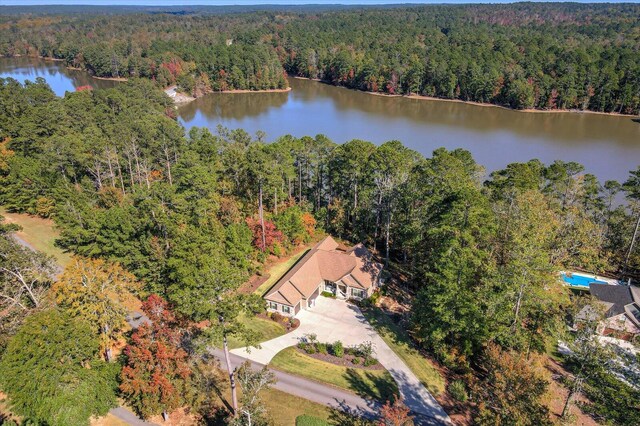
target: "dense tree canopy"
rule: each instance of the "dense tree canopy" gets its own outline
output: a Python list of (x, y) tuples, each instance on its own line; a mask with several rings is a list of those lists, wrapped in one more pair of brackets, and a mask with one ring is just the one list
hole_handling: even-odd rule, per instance
[[(338, 145), (321, 135), (301, 138), (283, 136), (269, 145), (243, 131), (192, 129), (187, 135), (172, 115), (170, 99), (148, 80), (134, 79), (113, 89), (71, 93), (57, 99), (43, 80), (21, 85), (12, 79), (0, 79), (0, 118), (4, 123), (0, 156), (0, 204), (13, 211), (52, 217), (61, 230), (60, 246), (82, 257), (54, 287), (62, 315), (93, 321), (85, 331), (96, 343), (96, 351), (122, 336), (124, 310), (118, 295), (141, 284), (140, 294), (158, 293), (185, 321), (207, 322), (206, 343), (218, 345), (232, 336), (251, 345), (258, 342), (240, 318), (265, 309), (258, 297), (237, 297), (237, 288), (271, 256), (310, 240), (317, 228), (374, 248), (390, 273), (400, 278), (412, 305), (404, 323), (419, 346), (458, 371), (478, 371), (479, 380), (501, 379), (502, 388), (487, 389), (482, 398), (496, 402), (475, 414), (486, 423), (516, 415), (533, 424), (547, 413), (539, 403), (547, 380), (523, 366), (557, 340), (568, 312), (569, 290), (561, 285), (557, 275), (560, 269), (579, 267), (596, 273), (615, 272), (624, 277), (637, 277), (640, 266), (638, 243), (637, 171), (632, 171), (626, 183), (600, 182), (579, 164), (559, 161), (546, 165), (537, 160), (512, 164), (487, 176), (468, 151), (437, 149), (428, 159), (393, 140), (378, 146), (358, 139)], [(182, 375), (182, 348), (175, 346), (171, 351), (173, 367), (156, 379), (170, 386), (144, 401), (131, 397), (145, 415), (174, 408), (179, 402), (169, 390), (182, 388), (187, 375)], [(155, 355), (144, 363), (128, 359), (131, 375), (126, 392), (158, 383), (141, 373), (158, 362), (159, 348), (153, 327), (143, 327), (131, 343), (129, 355), (139, 351)], [(519, 391), (529, 397), (527, 406), (508, 406), (505, 388), (526, 379)], [(595, 407), (608, 418), (623, 418), (630, 405), (613, 407), (599, 402)], [(618, 205), (613, 200), (619, 190), (629, 201)], [(481, 373), (483, 363), (492, 369), (486, 379)], [(603, 371), (602, 384), (612, 378)]]
[(0, 17), (0, 55), (37, 55), (61, 59), (69, 66), (84, 68), (95, 75), (105, 77), (144, 77), (153, 79), (163, 86), (175, 83), (196, 96), (213, 90), (246, 89), (253, 90), (282, 88), (286, 86), (285, 74), (320, 79), (329, 83), (355, 89), (392, 94), (413, 94), (500, 104), (516, 108), (575, 109), (637, 114), (640, 109), (640, 65), (637, 59), (640, 8), (634, 4), (616, 5), (548, 4), (523, 3), (511, 5), (440, 5), (376, 8), (356, 8), (328, 10), (317, 8), (285, 10), (280, 8), (230, 13), (217, 9), (197, 8), (181, 13), (147, 13), (143, 10), (111, 10), (119, 19), (106, 19), (102, 13), (85, 13), (41, 15), (7, 14)]
[(0, 362), (0, 385), (10, 398), (11, 408), (17, 413), (40, 424), (55, 426), (78, 425), (89, 425), (89, 418), (93, 415), (103, 415), (116, 404), (115, 391), (118, 366), (107, 364), (99, 359), (99, 344), (88, 322), (74, 318), (62, 311), (52, 309), (37, 313), (29, 317), (11, 340)]

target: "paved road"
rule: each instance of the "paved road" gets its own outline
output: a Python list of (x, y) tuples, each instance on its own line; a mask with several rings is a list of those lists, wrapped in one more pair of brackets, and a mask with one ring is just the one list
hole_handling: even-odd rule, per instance
[(110, 410), (110, 413), (118, 418), (123, 421), (133, 426), (158, 426), (157, 424), (144, 421), (139, 418), (133, 413), (124, 407), (120, 406)]
[(252, 348), (248, 353), (246, 348), (235, 349), (231, 353), (247, 358), (260, 364), (267, 365), (276, 354), (285, 348), (296, 345), (305, 334), (311, 333), (315, 334), (320, 342), (332, 342), (339, 340), (346, 346), (354, 345), (367, 341), (371, 341), (375, 347), (376, 357), (383, 366), (387, 369), (398, 385), (399, 390), (405, 404), (416, 416), (420, 416), (425, 419), (433, 419), (440, 424), (451, 424), (450, 418), (435, 399), (405, 363), (386, 343), (366, 320), (364, 316), (356, 306), (342, 301), (327, 298), (319, 297), (314, 307), (310, 309), (301, 311), (297, 316), (301, 323), (297, 330), (260, 344), (260, 349)]
[[(348, 407), (348, 412), (358, 415), (371, 418), (374, 417), (380, 406), (377, 402), (363, 398), (350, 392), (343, 391), (334, 387), (326, 385), (283, 372), (271, 369), (277, 380), (274, 388), (309, 400), (317, 403), (344, 410)], [(264, 365), (232, 353), (230, 359), (233, 368), (237, 367), (248, 360), (254, 369), (262, 369)], [(223, 366), (225, 365), (223, 351), (218, 349), (212, 349), (211, 354), (218, 358)]]

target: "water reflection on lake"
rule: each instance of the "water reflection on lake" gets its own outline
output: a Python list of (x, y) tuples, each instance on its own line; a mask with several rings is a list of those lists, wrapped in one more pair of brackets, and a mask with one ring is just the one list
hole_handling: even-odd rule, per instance
[[(629, 170), (635, 170), (640, 163), (640, 124), (627, 117), (580, 113), (525, 113), (494, 107), (486, 107), (461, 103), (375, 96), (307, 80), (289, 79), (293, 91), (282, 93), (223, 93), (211, 94), (179, 108), (179, 120), (185, 127), (206, 126), (214, 131), (219, 124), (231, 128), (242, 128), (253, 134), (259, 130), (265, 131), (270, 142), (285, 133), (297, 136), (324, 134), (339, 143), (358, 138), (380, 143), (396, 139), (427, 156), (436, 148), (443, 146), (449, 149), (462, 148), (469, 150), (489, 171), (505, 167), (508, 163), (538, 158), (547, 164), (556, 159), (581, 162), (588, 172), (596, 175), (602, 180), (609, 179), (626, 180)], [(119, 83), (94, 79), (85, 72), (67, 69), (60, 63), (28, 58), (0, 58), (0, 77), (12, 77), (22, 81), (43, 76), (59, 96), (79, 86), (112, 87)]]
[(0, 58), (0, 78), (5, 78), (10, 77), (22, 83), (27, 80), (34, 81), (39, 77), (44, 78), (58, 96), (64, 96), (66, 91), (74, 92), (76, 87), (89, 85), (95, 88), (106, 88), (113, 87), (118, 83), (114, 81), (96, 79), (92, 77), (84, 71), (68, 69), (58, 62), (26, 57), (20, 57), (18, 58)]
[(225, 93), (208, 95), (178, 109), (181, 121), (186, 127), (205, 126), (214, 129), (219, 124), (231, 128), (243, 128), (251, 133), (261, 130), (266, 132), (270, 141), (285, 133), (297, 136), (324, 134), (339, 143), (358, 138), (380, 143), (394, 139), (400, 140), (408, 146), (428, 156), (435, 149), (442, 146), (452, 149), (460, 147), (470, 150), (478, 162), (493, 170), (500, 168), (511, 162), (538, 158), (547, 163), (556, 159), (581, 162), (588, 170), (603, 179), (626, 179), (628, 171), (636, 168), (640, 163), (640, 125), (628, 117), (580, 113), (526, 113), (494, 107), (487, 107), (461, 103), (378, 96), (353, 91), (307, 80), (291, 79), (290, 84), (293, 90), (287, 93)]

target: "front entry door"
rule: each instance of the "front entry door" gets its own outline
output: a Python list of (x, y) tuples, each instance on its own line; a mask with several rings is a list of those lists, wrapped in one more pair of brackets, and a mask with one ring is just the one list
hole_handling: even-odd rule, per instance
[(346, 285), (338, 285), (337, 288), (337, 297), (345, 299), (347, 296), (347, 289)]

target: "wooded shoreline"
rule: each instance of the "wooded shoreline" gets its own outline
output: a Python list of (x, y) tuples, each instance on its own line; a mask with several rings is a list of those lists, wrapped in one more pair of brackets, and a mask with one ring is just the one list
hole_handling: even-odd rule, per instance
[(348, 88), (349, 87), (335, 85), (320, 79), (315, 79), (297, 76), (289, 76), (289, 78), (313, 81), (335, 87), (352, 91), (364, 93), (369, 95), (393, 98), (401, 98), (419, 100), (459, 103), (483, 107), (488, 107), (499, 108), (510, 111), (525, 113), (584, 113), (610, 116), (629, 117), (639, 117), (636, 115), (604, 112), (588, 110), (568, 109), (553, 109), (555, 110), (530, 108), (526, 109), (516, 109), (503, 105), (470, 101), (458, 99), (450, 99), (412, 94), (408, 95), (404, 94), (390, 94), (378, 92), (374, 92)]
[[(561, 113), (584, 114), (593, 114), (609, 116), (630, 117), (634, 118), (639, 117), (636, 115), (588, 110), (570, 109), (540, 109), (534, 108), (518, 109), (503, 105), (482, 102), (470, 101), (459, 99), (450, 99), (414, 94), (392, 94), (354, 89), (348, 87), (336, 85), (320, 79), (297, 76), (287, 76), (290, 78), (313, 81), (335, 87), (365, 93), (370, 95), (394, 98), (402, 98), (420, 100), (460, 103), (482, 107), (491, 107), (504, 109), (510, 111), (525, 113), (531, 113), (554, 114)], [(246, 93), (285, 93), (291, 91), (291, 86), (284, 89), (262, 89), (258, 90), (244, 89), (236, 89), (206, 92), (205, 95), (213, 93), (233, 93), (237, 94)], [(128, 81), (128, 78), (120, 77), (100, 77), (92, 75), (85, 69), (69, 66), (65, 66), (67, 69), (86, 72), (93, 78), (99, 80), (123, 82)], [(194, 97), (183, 93), (185, 97), (175, 101), (176, 104), (183, 105), (199, 98), (203, 96)], [(37, 58), (47, 61), (56, 62), (62, 62), (65, 60), (56, 58), (39, 56), (26, 56)], [(26, 57), (23, 55), (16, 54), (12, 56), (1, 56), (6, 58), (19, 57)], [(162, 89), (166, 91), (172, 86)]]

